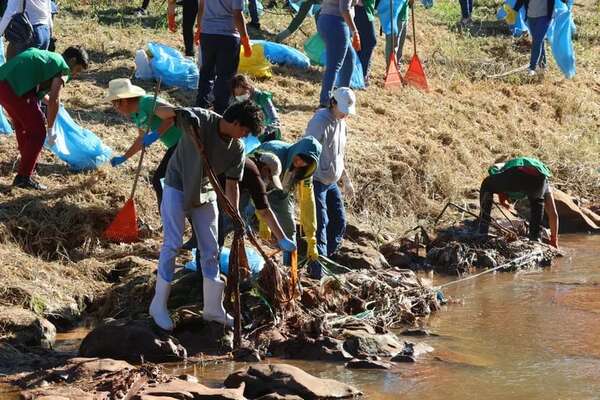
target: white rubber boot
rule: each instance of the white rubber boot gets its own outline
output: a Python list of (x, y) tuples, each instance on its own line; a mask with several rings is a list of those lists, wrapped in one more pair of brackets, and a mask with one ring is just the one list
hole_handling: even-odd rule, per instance
[(204, 300), (203, 319), (207, 321), (215, 321), (220, 323), (229, 327), (233, 327), (234, 323), (234, 319), (229, 315), (226, 312), (223, 306), (223, 301), (225, 285), (223, 281), (216, 281), (208, 279), (203, 279), (203, 290)]
[(155, 323), (161, 328), (167, 331), (173, 330), (173, 323), (170, 317), (167, 305), (167, 300), (168, 300), (171, 288), (171, 284), (163, 279), (159, 274), (157, 274), (155, 292), (155, 294), (149, 308), (149, 313), (152, 317)]

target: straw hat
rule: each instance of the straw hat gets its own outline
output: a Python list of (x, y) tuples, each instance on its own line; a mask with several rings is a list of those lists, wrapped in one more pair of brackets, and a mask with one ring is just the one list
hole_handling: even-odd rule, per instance
[(121, 78), (117, 79), (114, 79), (109, 82), (108, 94), (105, 101), (113, 101), (119, 99), (133, 98), (142, 96), (146, 94), (145, 90), (138, 86), (132, 85), (130, 80), (126, 78)]

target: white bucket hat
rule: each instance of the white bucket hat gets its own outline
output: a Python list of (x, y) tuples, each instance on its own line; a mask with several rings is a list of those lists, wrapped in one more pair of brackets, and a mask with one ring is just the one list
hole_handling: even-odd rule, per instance
[(133, 85), (129, 79), (125, 78), (120, 78), (118, 79), (114, 79), (109, 82), (108, 94), (106, 98), (107, 101), (113, 101), (118, 99), (122, 99), (140, 97), (145, 95), (146, 93), (144, 89), (138, 86)]
[(353, 90), (347, 87), (341, 87), (336, 89), (333, 93), (333, 98), (336, 100), (338, 108), (342, 113), (349, 115), (354, 115), (356, 112), (356, 98)]

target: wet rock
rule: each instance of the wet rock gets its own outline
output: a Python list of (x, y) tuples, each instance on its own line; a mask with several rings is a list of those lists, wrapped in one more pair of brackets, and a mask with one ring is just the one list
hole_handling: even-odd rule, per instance
[(417, 358), (422, 356), (433, 351), (433, 347), (421, 342), (421, 343), (404, 342), (404, 347), (401, 352), (392, 357), (391, 362), (415, 362)]
[(384, 361), (380, 361), (365, 359), (354, 359), (345, 364), (345, 367), (349, 369), (390, 369), (393, 365)]
[(38, 347), (30, 347), (20, 344), (13, 345), (5, 342), (0, 342), (0, 374), (10, 374), (16, 372), (26, 372), (49, 368), (62, 364), (69, 357), (65, 355), (49, 349), (45, 349)]
[(242, 382), (246, 384), (244, 394), (247, 398), (255, 399), (273, 393), (284, 395), (295, 395), (305, 399), (331, 399), (348, 398), (361, 395), (360, 391), (349, 385), (334, 380), (317, 378), (296, 367), (284, 364), (269, 364), (267, 365), (255, 365), (243, 370), (238, 371), (228, 377), (225, 382), (225, 386), (229, 388), (238, 387)]
[(234, 400), (245, 400), (244, 394), (244, 386), (242, 385), (232, 388), (225, 389), (223, 388), (219, 389), (209, 388), (203, 385), (182, 380), (176, 379), (165, 383), (154, 383), (147, 385), (140, 390), (136, 395), (132, 397), (132, 400), (157, 400), (161, 399), (168, 400), (189, 399)]
[(477, 256), (476, 265), (481, 268), (494, 268), (498, 266), (496, 259), (498, 254), (493, 250), (486, 250), (478, 253)]
[(54, 325), (46, 319), (41, 317), (30, 311), (19, 307), (0, 307), (0, 325), (3, 331), (9, 333), (7, 337), (11, 342), (21, 344), (28, 346), (39, 346), (43, 348), (51, 348), (55, 342), (56, 334), (56, 329)]
[(413, 363), (417, 361), (414, 355), (409, 355), (400, 353), (391, 358), (392, 363), (393, 362), (409, 363)]
[(261, 358), (259, 352), (253, 348), (243, 347), (234, 351), (233, 354), (235, 360), (241, 362), (260, 362)]
[(220, 323), (203, 320), (200, 307), (186, 307), (176, 311), (173, 317), (176, 324), (173, 335), (177, 338), (180, 344), (186, 349), (189, 356), (194, 356), (201, 353), (208, 354), (219, 354), (229, 352), (233, 350), (233, 331)]
[(581, 206), (576, 203), (573, 197), (553, 187), (553, 195), (560, 221), (560, 232), (570, 232), (568, 233), (595, 231), (600, 230), (600, 216), (592, 211)]
[(347, 361), (353, 358), (344, 348), (344, 343), (340, 340), (329, 337), (323, 337), (313, 338), (301, 336), (278, 342), (272, 342), (269, 348), (269, 352), (274, 356), (284, 358), (334, 362), (339, 361)]
[(421, 328), (409, 328), (401, 332), (401, 336), (406, 336), (423, 337), (428, 336), (437, 336), (436, 334), (432, 334), (429, 330)]
[(277, 393), (272, 393), (260, 397), (255, 400), (303, 400), (302, 397), (294, 395), (281, 395)]
[(58, 388), (47, 388), (24, 391), (20, 393), (20, 398), (23, 400), (95, 400), (96, 398), (91, 394), (78, 388), (68, 387), (60, 387)]
[(190, 383), (199, 383), (198, 378), (194, 376), (186, 374), (181, 374), (183, 375), (179, 375), (177, 378), (183, 381)]
[(187, 354), (186, 349), (180, 344), (178, 340), (153, 325), (151, 320), (114, 320), (96, 328), (85, 337), (80, 346), (79, 355), (83, 357), (93, 357), (110, 358), (135, 362), (143, 360), (158, 362), (172, 361), (186, 358)]
[(402, 350), (403, 346), (395, 335), (391, 333), (383, 334), (376, 334), (360, 330), (344, 330), (343, 334), (345, 338), (344, 347), (350, 354), (357, 357), (361, 355), (377, 355), (385, 357), (390, 357)]

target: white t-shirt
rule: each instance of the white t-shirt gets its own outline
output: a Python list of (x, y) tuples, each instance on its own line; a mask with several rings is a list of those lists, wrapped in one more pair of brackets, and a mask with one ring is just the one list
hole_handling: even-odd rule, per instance
[(51, 9), (51, 0), (8, 0), (5, 12), (0, 21), (0, 35), (3, 35), (13, 15), (22, 11), (23, 5), (23, 1), (25, 1), (25, 11), (30, 21), (33, 26), (42, 24), (47, 25), (51, 28), (52, 26)]

